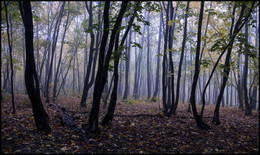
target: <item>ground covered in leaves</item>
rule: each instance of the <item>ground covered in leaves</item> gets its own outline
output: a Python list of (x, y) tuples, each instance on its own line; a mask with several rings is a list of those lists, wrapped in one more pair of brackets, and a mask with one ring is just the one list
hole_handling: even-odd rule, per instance
[[(42, 133), (36, 130), (30, 103), (27, 95), (15, 95), (15, 101), (17, 110), (16, 114), (12, 114), (11, 107), (10, 97), (5, 96), (1, 103), (1, 153), (92, 153), (187, 153), (259, 153), (259, 111), (253, 111), (253, 116), (244, 116), (244, 112), (238, 108), (220, 107), (220, 118), (221, 124), (217, 126), (211, 123), (215, 105), (206, 105), (205, 114), (205, 122), (209, 124), (211, 128), (206, 131), (201, 130), (197, 127), (191, 113), (187, 113), (188, 104), (179, 104), (176, 116), (167, 117), (163, 116), (159, 109), (159, 102), (148, 102), (131, 100), (124, 102), (120, 100), (116, 107), (113, 126), (105, 127), (100, 126), (101, 131), (99, 135), (91, 135), (76, 132), (66, 125), (62, 126), (60, 120), (54, 107), (44, 103), (44, 106), (50, 118), (50, 125), (53, 130), (49, 133)], [(91, 105), (90, 104), (85, 108), (79, 108), (80, 99), (75, 97), (60, 97), (57, 104), (69, 111), (68, 113), (79, 127), (87, 122)], [(100, 119), (104, 116), (106, 109), (103, 108), (103, 104), (101, 104)]]

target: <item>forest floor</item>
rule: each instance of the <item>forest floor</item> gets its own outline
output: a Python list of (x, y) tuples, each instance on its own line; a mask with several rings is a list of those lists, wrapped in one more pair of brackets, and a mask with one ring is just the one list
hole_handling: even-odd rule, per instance
[[(131, 100), (127, 102), (119, 101), (116, 106), (115, 115), (113, 122), (113, 126), (105, 127), (100, 126), (100, 134), (96, 135), (89, 135), (74, 131), (67, 125), (62, 126), (57, 114), (55, 107), (44, 103), (44, 106), (50, 118), (49, 124), (52, 130), (50, 133), (43, 133), (36, 130), (30, 102), (27, 95), (15, 95), (16, 110), (16, 114), (12, 114), (10, 98), (5, 97), (1, 102), (1, 153), (28, 153), (32, 154), (39, 153), (99, 153), (132, 153), (197, 153), (201, 154), (216, 153), (252, 153), (259, 154), (259, 111), (253, 111), (253, 116), (245, 116), (243, 111), (234, 107), (220, 107), (220, 125), (215, 125), (211, 123), (215, 105), (206, 105), (204, 115), (204, 121), (210, 125), (210, 129), (205, 131), (197, 128), (192, 113), (187, 113), (188, 104), (179, 104), (176, 116), (167, 117), (163, 116), (159, 109), (159, 102), (144, 102)], [(75, 124), (80, 126), (87, 123), (91, 104), (84, 108), (79, 108), (80, 98), (74, 97), (60, 97), (57, 103), (62, 107), (74, 112), (67, 113), (74, 118)], [(104, 116), (106, 109), (103, 108), (103, 104), (101, 104), (100, 113), (100, 119)]]

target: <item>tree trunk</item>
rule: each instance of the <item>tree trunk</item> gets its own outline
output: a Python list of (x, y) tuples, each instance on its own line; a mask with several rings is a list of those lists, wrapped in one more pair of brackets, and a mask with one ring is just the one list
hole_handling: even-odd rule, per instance
[(158, 42), (157, 57), (157, 63), (156, 68), (157, 66), (156, 73), (155, 88), (154, 92), (153, 97), (157, 97), (158, 96), (159, 84), (160, 78), (159, 74), (160, 70), (160, 59), (161, 61), (160, 57), (161, 41), (162, 24), (163, 21), (162, 14), (160, 14), (160, 19), (159, 34)]
[[(245, 101), (245, 115), (252, 115), (252, 108), (248, 101), (249, 98), (248, 97), (247, 81), (248, 71), (248, 50), (247, 46), (245, 46), (246, 50), (245, 58), (245, 62), (243, 75), (243, 88), (245, 99), (244, 97)], [(248, 22), (246, 22), (245, 27), (246, 42), (248, 45)]]
[[(57, 97), (56, 92), (57, 90), (58, 76), (60, 68), (61, 61), (62, 57), (63, 48), (65, 37), (66, 32), (68, 27), (69, 15), (70, 15), (69, 13), (69, 9), (68, 11), (67, 18), (65, 26), (65, 28), (62, 38), (60, 53), (60, 54), (58, 62), (57, 70), (55, 76), (54, 82), (53, 93), (53, 98), (55, 99)], [(69, 1), (68, 3), (68, 9), (69, 7)]]
[[(10, 41), (9, 27), (9, 23), (8, 18), (9, 20), (8, 16), (7, 11), (8, 13), (7, 8), (7, 6), (6, 1), (4, 1), (5, 11), (6, 16), (7, 30), (8, 41), (9, 49), (10, 62), (11, 74), (11, 90), (12, 106), (13, 113), (14, 115), (16, 111), (15, 108), (14, 98), (13, 83), (13, 79), (14, 75), (12, 74), (14, 74), (13, 67), (12, 49), (12, 41), (11, 39)], [(12, 34), (12, 31), (12, 29), (11, 19), (10, 17), (11, 31)], [(11, 38), (12, 40), (12, 36)], [(13, 34), (10, 35), (13, 36), (11, 35)]]
[(194, 73), (192, 86), (191, 93), (190, 101), (191, 103), (193, 115), (196, 121), (198, 127), (202, 129), (208, 129), (209, 127), (202, 119), (200, 115), (198, 115), (196, 107), (196, 98), (195, 100), (196, 92), (196, 87), (199, 75), (200, 69), (199, 60), (200, 52), (201, 34), (202, 23), (203, 15), (204, 5), (204, 1), (201, 1), (200, 13), (198, 26), (197, 41), (196, 55), (195, 60), (195, 71)]
[(178, 72), (177, 83), (176, 96), (176, 100), (173, 108), (173, 112), (171, 112), (175, 115), (178, 104), (179, 97), (180, 85), (181, 74), (182, 68), (182, 63), (184, 55), (184, 53), (186, 42), (187, 25), (188, 14), (189, 6), (189, 0), (187, 3), (185, 18), (184, 32), (182, 33), (184, 33), (183, 36), (182, 48), (181, 55), (180, 59)]
[[(109, 105), (107, 112), (102, 121), (101, 125), (106, 126), (111, 124), (113, 119), (115, 107), (116, 105), (117, 97), (118, 79), (118, 70), (119, 62), (122, 52), (123, 51), (118, 51), (119, 33), (116, 35), (115, 46), (115, 54), (116, 58), (114, 61), (114, 84)], [(135, 16), (137, 12), (137, 9), (135, 9), (133, 15), (129, 21), (128, 26), (125, 32), (121, 42), (120, 45), (122, 47), (130, 29), (131, 32), (131, 27), (134, 20)], [(136, 2), (136, 6), (135, 8), (137, 8), (137, 6), (141, 4), (140, 2)], [(130, 31), (130, 35), (131, 37), (131, 33)]]
[(47, 131), (48, 133), (51, 129), (48, 123), (49, 118), (43, 106), (40, 96), (39, 82), (37, 76), (34, 57), (33, 42), (33, 28), (32, 13), (30, 1), (19, 1), (19, 6), (21, 14), (25, 29), (26, 50), (26, 63), (25, 80), (26, 88), (32, 105), (33, 113), (36, 125), (38, 130), (43, 131)]
[[(83, 91), (81, 101), (80, 103), (81, 107), (86, 107), (86, 101), (88, 93), (89, 88), (88, 86), (90, 74), (93, 58), (94, 50), (94, 42), (95, 38), (92, 28), (90, 32), (91, 39), (90, 44), (90, 48), (88, 64), (87, 69), (86, 76), (85, 78)], [(91, 28), (93, 24), (93, 19), (92, 6), (92, 2), (91, 0), (88, 8), (87, 0), (85, 3), (86, 3), (86, 7), (89, 14), (89, 27)]]
[[(218, 125), (220, 124), (219, 117), (219, 109), (221, 101), (223, 97), (224, 90), (227, 82), (230, 70), (230, 62), (231, 54), (233, 43), (233, 42), (229, 45), (228, 52), (226, 56), (224, 72), (223, 77), (223, 81), (221, 86), (219, 95), (217, 101), (214, 113), (214, 116), (212, 122)], [(244, 13), (245, 7), (245, 5), (243, 5), (242, 8), (239, 18), (235, 26), (233, 34), (232, 32), (233, 30), (234, 18), (232, 18), (232, 22), (230, 32), (230, 39), (232, 39), (232, 35), (237, 34), (239, 31), (239, 25), (240, 27), (242, 20), (241, 22)], [(236, 5), (234, 6), (233, 15), (235, 14)]]
[(65, 5), (66, 2), (62, 2), (64, 3), (62, 4), (59, 16), (55, 25), (54, 33), (53, 35), (52, 50), (51, 60), (48, 72), (46, 85), (46, 89), (47, 97), (46, 101), (47, 103), (51, 102), (49, 100), (49, 85), (52, 73), (54, 53), (55, 52), (57, 40), (58, 40), (59, 28), (63, 14), (63, 12)]
[[(147, 94), (148, 92), (147, 99), (149, 100), (151, 96), (151, 86), (150, 71), (150, 35), (149, 26), (147, 26)], [(147, 14), (147, 19), (148, 23), (150, 21), (149, 12)]]
[(123, 99), (126, 100), (128, 96), (129, 88), (129, 80), (130, 64), (130, 55), (131, 57), (130, 53), (131, 37), (132, 32), (130, 28), (130, 34), (128, 40), (126, 41), (126, 45), (129, 49), (126, 50), (127, 58), (125, 61), (125, 65), (126, 69), (125, 72), (126, 70), (125, 75), (125, 89)]
[(124, 13), (125, 13), (128, 2), (122, 2), (121, 8), (115, 24), (111, 34), (110, 39), (109, 47), (105, 58), (105, 47), (108, 37), (109, 31), (109, 6), (110, 2), (106, 0), (104, 10), (104, 29), (103, 36), (100, 48), (99, 57), (99, 62), (94, 89), (93, 102), (88, 122), (87, 131), (92, 132), (99, 132), (98, 122), (99, 116), (98, 118), (99, 113), (99, 109), (101, 96), (107, 79), (107, 75), (109, 63), (111, 56), (114, 44), (115, 38), (116, 33), (121, 23)]

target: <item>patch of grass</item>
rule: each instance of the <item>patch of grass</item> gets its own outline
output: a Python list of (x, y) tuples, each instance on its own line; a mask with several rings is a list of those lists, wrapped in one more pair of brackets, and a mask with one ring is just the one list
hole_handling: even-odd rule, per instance
[(124, 101), (125, 103), (131, 105), (137, 103), (141, 103), (142, 101), (143, 100), (135, 99), (132, 97), (131, 97)]
[(153, 96), (154, 97), (150, 98), (150, 101), (154, 102), (158, 102), (162, 101), (158, 98)]

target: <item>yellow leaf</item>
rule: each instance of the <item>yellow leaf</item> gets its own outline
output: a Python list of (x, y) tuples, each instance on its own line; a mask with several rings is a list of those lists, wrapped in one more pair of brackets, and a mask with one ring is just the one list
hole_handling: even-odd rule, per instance
[(168, 25), (171, 26), (172, 26), (173, 21), (171, 19), (169, 22), (168, 20)]

